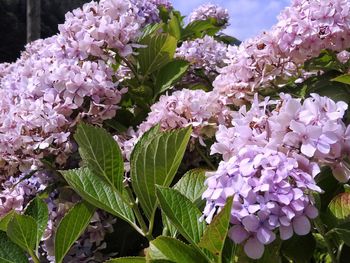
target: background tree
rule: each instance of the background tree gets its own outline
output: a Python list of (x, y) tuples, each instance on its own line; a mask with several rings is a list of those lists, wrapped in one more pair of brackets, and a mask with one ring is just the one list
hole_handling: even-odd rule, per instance
[[(27, 10), (26, 5), (26, 0), (0, 0), (0, 10), (2, 10), (2, 16), (0, 16), (0, 33), (2, 37), (2, 40), (0, 44), (0, 62), (11, 62), (16, 60), (19, 56), (21, 50), (23, 50), (26, 43), (26, 14)], [(57, 26), (64, 21), (64, 16), (66, 12), (80, 6), (84, 3), (89, 2), (88, 0), (41, 0), (40, 31), (40, 37), (45, 38), (51, 36), (57, 33)]]
[(27, 42), (30, 42), (39, 39), (41, 34), (41, 28), (40, 30), (41, 20), (40, 14), (41, 12), (41, 0), (27, 0), (26, 5), (27, 10), (26, 14), (26, 18), (27, 38)]

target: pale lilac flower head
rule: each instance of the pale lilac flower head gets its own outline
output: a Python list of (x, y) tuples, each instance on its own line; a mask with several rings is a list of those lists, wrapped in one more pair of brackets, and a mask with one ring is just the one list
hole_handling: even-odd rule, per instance
[(290, 147), (300, 148), (301, 153), (310, 158), (314, 157), (320, 160), (334, 160), (342, 156), (344, 145), (344, 141), (345, 125), (342, 120), (344, 114), (348, 107), (348, 105), (342, 101), (336, 102), (326, 97), (322, 97), (317, 94), (311, 94), (311, 97), (306, 99), (303, 103), (299, 111), (289, 125), (290, 132), (286, 134), (283, 140), (284, 144)]
[(28, 178), (27, 179), (28, 173), (24, 173), (17, 177), (10, 177), (2, 184), (0, 194), (0, 218), (6, 214), (11, 211), (22, 212), (24, 208), (32, 198), (36, 196), (40, 192), (46, 189), (50, 181), (48, 174), (43, 172), (37, 172)]
[(0, 79), (7, 74), (8, 74), (11, 68), (10, 66), (12, 65), (9, 63), (0, 63)]
[(159, 102), (153, 104), (146, 120), (140, 124), (136, 131), (130, 128), (126, 133), (114, 136), (115, 139), (122, 151), (125, 163), (124, 167), (127, 173), (130, 169), (130, 156), (134, 147), (143, 134), (159, 123), (161, 130), (165, 131), (192, 126), (193, 130), (192, 135), (192, 142), (197, 139), (204, 146), (204, 139), (213, 137), (218, 125), (228, 124), (231, 119), (232, 111), (228, 108), (224, 106), (218, 95), (212, 92), (206, 92), (202, 90), (190, 90), (184, 89), (179, 91), (175, 91), (172, 95), (164, 95), (160, 97)]
[(229, 16), (228, 10), (216, 5), (212, 4), (204, 4), (195, 9), (189, 16), (189, 21), (191, 22), (199, 20), (206, 20), (210, 18), (212, 18), (216, 19), (219, 25), (228, 26)]
[(172, 3), (167, 0), (131, 0), (131, 1), (138, 9), (138, 15), (145, 18), (145, 23), (148, 24), (156, 23), (160, 22), (159, 11), (159, 7), (164, 7), (168, 10), (172, 9)]
[(65, 19), (65, 23), (59, 26), (59, 30), (62, 37), (62, 44), (64, 44), (66, 53), (70, 57), (78, 57), (83, 60), (90, 56), (99, 57), (106, 57), (105, 48), (114, 49), (122, 56), (126, 56), (132, 53), (132, 46), (131, 42), (139, 36), (141, 31), (141, 27), (145, 21), (145, 17), (139, 15), (139, 8), (131, 3), (131, 1), (113, 0), (102, 0), (98, 3), (92, 2), (86, 4), (82, 7), (67, 13)]
[(343, 64), (347, 63), (349, 61), (350, 57), (350, 52), (346, 51), (348, 50), (343, 50), (345, 51), (342, 51), (337, 54), (337, 58), (339, 61), (340, 62)]
[(341, 101), (335, 102), (327, 97), (322, 97), (316, 94), (311, 94), (311, 97), (302, 101), (285, 94), (281, 94), (281, 100), (271, 101), (267, 98), (263, 102), (259, 102), (256, 96), (250, 109), (248, 111), (244, 105), (238, 112), (233, 114), (232, 127), (220, 125), (216, 134), (216, 138), (217, 142), (212, 145), (211, 150), (211, 154), (221, 154), (225, 161), (236, 155), (240, 148), (249, 145), (253, 145), (269, 149), (281, 151), (289, 156), (296, 154), (301, 155), (322, 165), (327, 165), (339, 167), (338, 163), (348, 156), (350, 148), (349, 131), (342, 120), (347, 109), (347, 104)]
[(29, 44), (16, 62), (10, 65), (1, 65), (0, 90), (1, 99), (0, 108), (0, 171), (8, 176), (21, 171), (25, 171), (33, 165), (40, 166), (42, 157), (56, 156), (56, 164), (62, 166), (65, 162), (74, 148), (70, 140), (71, 129), (82, 119), (90, 123), (99, 124), (105, 120), (114, 117), (122, 96), (128, 89), (118, 87), (119, 82), (126, 77), (125, 70), (115, 72), (112, 67), (115, 53), (125, 57), (133, 52), (133, 43), (140, 34), (146, 20), (145, 14), (150, 17), (158, 13), (157, 5), (168, 5), (166, 1), (149, 1), (148, 5), (143, 7), (143, 15), (139, 14), (141, 1), (102, 0), (98, 3), (92, 2), (67, 14), (65, 23), (59, 27), (61, 33), (50, 38), (36, 41)]
[[(106, 248), (105, 238), (107, 234), (113, 232), (113, 225), (116, 220), (113, 216), (99, 210), (97, 210), (92, 218), (90, 223), (85, 231), (74, 244), (65, 257), (65, 262), (76, 262), (77, 259), (82, 262), (87, 262), (91, 259), (97, 260), (97, 258), (101, 257), (100, 262), (104, 261), (109, 257), (114, 255), (100, 255), (100, 251)], [(81, 198), (76, 194), (71, 192), (66, 189), (62, 189), (52, 192), (47, 200), (49, 211), (49, 222), (44, 234), (43, 242), (41, 244), (41, 248), (45, 256), (49, 262), (55, 262), (54, 249), (54, 245), (55, 233), (60, 222), (66, 214), (77, 202), (81, 201)]]
[(143, 133), (155, 125), (159, 123), (162, 130), (169, 130), (179, 128), (183, 128), (191, 125), (193, 128), (192, 136), (200, 139), (211, 136), (213, 131), (215, 132), (217, 125), (227, 123), (230, 119), (231, 111), (223, 105), (218, 95), (212, 92), (206, 92), (202, 90), (190, 90), (184, 89), (179, 91), (175, 91), (171, 96), (164, 95), (160, 97), (159, 101), (153, 105), (147, 119), (139, 126), (139, 132)]
[(264, 246), (274, 241), (278, 229), (281, 240), (289, 239), (295, 233), (299, 235), (305, 235), (311, 231), (310, 219), (315, 218), (318, 213), (310, 197), (311, 192), (322, 192), (313, 179), (320, 170), (317, 165), (300, 156), (289, 157), (282, 152), (271, 150), (256, 146), (247, 146), (240, 149), (237, 154), (227, 161), (221, 162), (217, 171), (209, 173), (206, 181), (207, 189), (202, 196), (207, 202), (203, 213), (208, 223), (212, 221), (213, 216), (222, 209), (226, 202), (227, 198), (233, 196), (233, 204), (231, 212), (231, 227), (228, 236), (236, 243), (243, 243), (245, 252), (250, 258), (257, 259), (263, 255)]
[(218, 69), (225, 66), (225, 62), (227, 49), (227, 45), (221, 42), (217, 41), (211, 36), (206, 36), (203, 38), (197, 39), (190, 41), (184, 41), (180, 47), (176, 51), (176, 57), (183, 59), (187, 61), (191, 64), (193, 70), (198, 69), (204, 69), (206, 75), (214, 74), (216, 77)]
[(221, 70), (221, 75), (219, 75), (213, 84), (215, 90), (228, 98), (227, 103), (236, 103), (235, 99), (250, 99), (249, 95), (255, 90), (264, 88), (271, 85), (271, 82), (286, 81), (292, 76), (298, 76), (300, 68), (306, 60), (317, 57), (323, 49), (328, 49), (339, 52), (345, 50), (350, 47), (350, 11), (350, 2), (345, 0), (293, 0), (291, 6), (283, 10), (278, 19), (278, 23), (268, 31), (262, 33), (257, 37), (244, 41), (238, 48), (234, 47), (228, 51), (228, 66)]

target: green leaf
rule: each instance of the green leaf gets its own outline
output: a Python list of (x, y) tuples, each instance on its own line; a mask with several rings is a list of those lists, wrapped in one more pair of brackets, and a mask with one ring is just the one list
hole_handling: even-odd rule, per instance
[(0, 232), (0, 262), (3, 263), (25, 263), (29, 262), (27, 256), (26, 256), (21, 248), (9, 240), (9, 239), (5, 232), (1, 231)]
[(222, 253), (227, 235), (229, 228), (232, 206), (233, 199), (231, 196), (220, 213), (216, 216), (214, 218), (210, 225), (206, 229), (198, 245), (203, 248), (208, 250), (214, 255), (220, 258), (222, 257)]
[(234, 37), (224, 34), (219, 34), (221, 35), (215, 36), (215, 39), (229, 45), (234, 45), (239, 46), (241, 43), (242, 42)]
[(55, 259), (57, 263), (61, 263), (64, 257), (74, 243), (83, 233), (90, 222), (93, 215), (95, 211), (94, 207), (84, 202), (81, 202), (72, 207), (69, 211), (60, 222), (56, 232), (55, 241)]
[(140, 44), (148, 47), (144, 48), (140, 48), (138, 52), (140, 54), (137, 56), (139, 63), (139, 71), (144, 77), (151, 73), (163, 67), (173, 59), (177, 45), (177, 40), (173, 36), (166, 34), (158, 34), (156, 35), (149, 35), (145, 37), (145, 38), (141, 40)]
[(162, 28), (162, 23), (158, 23), (154, 24), (147, 24), (142, 31), (142, 35), (140, 36), (139, 41), (140, 41), (146, 37), (156, 33), (158, 30)]
[(153, 90), (149, 87), (145, 85), (141, 85), (135, 88), (129, 88), (129, 92), (132, 92), (133, 95), (137, 97), (139, 97), (144, 101), (148, 101), (148, 99), (152, 98), (153, 92)]
[(339, 228), (335, 228), (331, 230), (331, 232), (336, 233), (341, 240), (345, 242), (344, 243), (348, 246), (350, 246), (350, 230), (346, 229)]
[(182, 77), (187, 70), (190, 64), (186, 61), (180, 60), (175, 60), (170, 62), (162, 68), (160, 70), (157, 75), (156, 80), (156, 85), (155, 83), (156, 89), (156, 95), (160, 94), (164, 92), (168, 89), (177, 81)]
[(99, 177), (95, 175), (87, 168), (80, 168), (80, 169), (64, 171), (60, 171), (69, 185), (85, 200), (93, 205), (114, 215), (121, 218), (129, 223), (134, 224), (135, 220), (133, 212), (129, 206), (125, 203), (117, 192), (107, 183)]
[(178, 40), (182, 39), (181, 38), (181, 27), (180, 22), (177, 16), (172, 13), (170, 15), (170, 20), (168, 22), (168, 32), (174, 37)]
[(213, 35), (218, 31), (220, 30), (220, 27), (216, 25), (217, 20), (212, 18), (210, 18), (206, 20), (196, 20), (188, 24), (185, 28), (182, 35), (182, 39), (193, 38), (202, 37), (204, 32), (208, 32), (207, 33), (211, 32), (211, 35)]
[(345, 75), (341, 75), (331, 80), (334, 81), (350, 85), (350, 74), (343, 74)]
[(0, 218), (0, 231), (5, 231), (6, 233), (8, 225), (8, 224), (13, 217), (13, 215), (16, 213), (13, 211), (11, 211), (5, 215), (4, 216)]
[(315, 58), (313, 58), (305, 62), (304, 67), (307, 71), (323, 70), (324, 71), (337, 70), (341, 70), (342, 66), (340, 62), (338, 60), (336, 55), (334, 51), (326, 50), (322, 50), (319, 56)]
[[(176, 228), (170, 221), (167, 216), (163, 213), (162, 214), (163, 230), (164, 232), (165, 230), (167, 231), (162, 233), (168, 233), (167, 234), (168, 237), (170, 233), (170, 235), (171, 237), (176, 238), (178, 232)], [(162, 234), (164, 235), (166, 234)]]
[(295, 235), (291, 238), (289, 240), (283, 241), (281, 251), (283, 255), (292, 260), (299, 263), (308, 262), (313, 255), (315, 249), (316, 243), (315, 239), (311, 233), (307, 234), (309, 235), (301, 236)]
[[(162, 132), (155, 134), (153, 130), (142, 137), (135, 147), (131, 157), (131, 175), (132, 185), (135, 192), (146, 215), (150, 220), (157, 206), (156, 189), (155, 185), (168, 186), (171, 184), (181, 162), (192, 131), (190, 127), (169, 132)], [(154, 130), (159, 130), (159, 127)]]
[(162, 259), (153, 259), (155, 260), (149, 259), (151, 260), (147, 260), (147, 263), (175, 263), (173, 261)]
[(204, 183), (206, 179), (205, 172), (207, 172), (203, 169), (194, 169), (189, 171), (177, 182), (173, 188), (177, 190), (182, 194), (188, 198), (191, 202), (196, 203), (200, 202), (202, 198), (201, 197), (203, 193), (206, 189), (206, 187)]
[(36, 247), (38, 247), (41, 239), (48, 223), (49, 217), (49, 213), (47, 205), (43, 200), (38, 197), (36, 197), (30, 202), (25, 211), (25, 215), (31, 216), (36, 222), (38, 226), (37, 237), (37, 243)]
[(350, 222), (350, 193), (341, 193), (333, 198), (331, 202), (329, 203), (328, 208), (328, 212), (333, 219), (337, 224), (341, 224), (345, 223)]
[(84, 124), (80, 124), (74, 136), (75, 139), (79, 145), (79, 151), (82, 158), (91, 171), (95, 174), (103, 178), (113, 187), (122, 192), (124, 175), (124, 164), (121, 151), (118, 145), (111, 135), (104, 129)]
[(223, 247), (221, 262), (224, 263), (230, 263), (234, 262), (234, 260), (236, 252), (236, 245), (228, 236), (225, 241), (224, 248)]
[(202, 215), (201, 211), (187, 198), (180, 193), (176, 190), (168, 188), (162, 187), (158, 187), (157, 192), (157, 196), (162, 210), (178, 230), (180, 234), (186, 238), (189, 242), (193, 244), (197, 244), (202, 236), (206, 227), (205, 222), (199, 220)]
[(25, 250), (29, 253), (32, 253), (36, 247), (37, 241), (38, 226), (34, 219), (31, 216), (15, 214), (11, 220), (8, 225), (7, 232), (8, 237), (15, 243)]
[(168, 8), (163, 5), (159, 5), (158, 8), (159, 12), (159, 16), (164, 23), (167, 23), (169, 19), (170, 15), (170, 13), (173, 11), (168, 10)]
[(281, 243), (282, 243), (280, 239), (275, 239), (272, 243), (268, 244), (265, 248), (263, 256), (259, 259), (258, 258), (257, 263), (272, 263), (270, 262), (277, 263), (281, 263), (282, 261), (280, 253)]
[(105, 262), (106, 263), (146, 263), (146, 258), (144, 257), (120, 257), (122, 258), (111, 259)]
[(208, 262), (206, 258), (194, 248), (180, 241), (173, 238), (161, 236), (151, 242), (150, 241), (150, 246), (148, 250), (147, 258), (155, 260), (159, 260), (163, 259), (165, 260), (169, 260), (173, 262), (184, 262), (189, 263)]

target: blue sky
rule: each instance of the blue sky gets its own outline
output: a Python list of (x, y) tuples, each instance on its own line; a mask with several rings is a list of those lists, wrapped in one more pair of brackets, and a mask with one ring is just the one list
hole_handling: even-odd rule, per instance
[(243, 40), (256, 35), (263, 30), (269, 29), (276, 21), (276, 17), (282, 9), (290, 4), (290, 0), (218, 0), (173, 0), (172, 2), (175, 8), (181, 11), (181, 13), (187, 15), (195, 8), (202, 4), (210, 2), (210, 3), (217, 4), (229, 10), (231, 19), (230, 24), (232, 25), (225, 32), (241, 40)]

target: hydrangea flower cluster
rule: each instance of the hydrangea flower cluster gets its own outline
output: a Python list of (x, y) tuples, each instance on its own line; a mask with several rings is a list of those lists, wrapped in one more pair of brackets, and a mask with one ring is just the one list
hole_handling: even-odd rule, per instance
[(343, 50), (345, 51), (340, 52), (337, 54), (337, 58), (339, 61), (340, 62), (343, 64), (347, 63), (350, 59), (350, 52), (347, 51), (347, 50)]
[(145, 18), (145, 24), (150, 24), (160, 22), (159, 11), (159, 7), (163, 7), (168, 10), (170, 10), (173, 8), (171, 3), (167, 0), (131, 0), (131, 1), (138, 9), (139, 10), (138, 15)]
[[(343, 161), (343, 158), (349, 154), (349, 140), (347, 135), (349, 132), (342, 120), (344, 114), (348, 107), (346, 103), (340, 101), (335, 102), (327, 97), (322, 97), (316, 94), (311, 94), (311, 97), (306, 99), (302, 102), (286, 94), (281, 94), (281, 100), (275, 101), (271, 101), (267, 99), (260, 104), (256, 96), (251, 108), (248, 112), (244, 105), (239, 112), (235, 113), (232, 122), (232, 127), (219, 126), (216, 136), (217, 142), (211, 147), (211, 154), (220, 153), (225, 161), (237, 153), (235, 152), (246, 145), (255, 145), (283, 152), (287, 154), (296, 153), (313, 160), (322, 165), (329, 165), (333, 166)], [(350, 175), (344, 175), (344, 178), (336, 178), (341, 181), (347, 181)], [(270, 109), (273, 105), (274, 109)]]
[(244, 249), (249, 258), (258, 259), (263, 255), (264, 246), (274, 241), (276, 237), (274, 230), (278, 229), (281, 240), (289, 239), (293, 234), (304, 235), (310, 232), (311, 226), (309, 219), (317, 217), (318, 213), (309, 196), (310, 191), (321, 191), (314, 181), (314, 176), (320, 171), (316, 163), (311, 163), (305, 158), (301, 157), (299, 161), (294, 157), (289, 157), (281, 152), (256, 146), (243, 147), (235, 156), (226, 161), (221, 162), (217, 171), (210, 175), (206, 181), (208, 188), (202, 195), (207, 201), (204, 213), (207, 222), (210, 223), (214, 214), (224, 206), (228, 197), (233, 196), (233, 203), (230, 220), (233, 225), (229, 231), (229, 237), (237, 244), (244, 243)]
[(31, 199), (31, 198), (35, 197), (38, 193), (46, 189), (50, 181), (49, 174), (42, 172), (36, 172), (35, 174), (29, 177), (28, 174), (23, 173), (18, 177), (10, 177), (7, 181), (3, 182), (0, 193), (0, 218), (6, 214), (11, 211), (21, 212)]
[(223, 124), (223, 125), (230, 121), (231, 110), (224, 106), (220, 99), (219, 95), (213, 92), (206, 92), (202, 90), (193, 90), (183, 89), (179, 91), (175, 91), (172, 95), (164, 95), (160, 97), (159, 101), (153, 105), (147, 118), (139, 127), (139, 133), (144, 133), (156, 124), (160, 124), (161, 130), (169, 130), (186, 127), (192, 125), (193, 128), (192, 137), (199, 138), (201, 142), (203, 138), (210, 137), (213, 130), (215, 133), (217, 125)]
[[(38, 172), (29, 178), (24, 180), (28, 170), (35, 170), (42, 165), (40, 160), (44, 157), (54, 156), (57, 165), (64, 166), (70, 153), (76, 151), (76, 146), (70, 142), (71, 132), (79, 120), (83, 119), (89, 123), (100, 124), (105, 120), (114, 117), (122, 95), (128, 90), (118, 86), (128, 73), (122, 66), (116, 73), (111, 66), (117, 52), (121, 57), (130, 55), (137, 39), (146, 24), (159, 21), (158, 5), (162, 5), (169, 9), (172, 5), (166, 0), (143, 1), (131, 0), (126, 1), (112, 0), (102, 0), (98, 3), (93, 1), (67, 14), (65, 23), (59, 26), (59, 34), (50, 38), (38, 40), (28, 45), (17, 62), (0, 64), (0, 115), (0, 179), (3, 183), (0, 194), (0, 217), (12, 210), (21, 212), (29, 201), (39, 192), (45, 190), (53, 176)], [(78, 242), (71, 253), (71, 261), (75, 262), (74, 257), (82, 260), (91, 257), (98, 257), (93, 253), (105, 248), (104, 236), (112, 230), (113, 218), (102, 213), (98, 213), (84, 235)], [(48, 200), (50, 213), (50, 221), (42, 248), (50, 259), (53, 246), (52, 233), (64, 214), (76, 200), (71, 202), (64, 201), (52, 195)]]
[(133, 52), (133, 41), (140, 35), (142, 27), (148, 23), (159, 22), (159, 15), (158, 5), (162, 5), (171, 8), (170, 2), (163, 0), (142, 1), (136, 0), (125, 1), (119, 0), (103, 0), (98, 3), (94, 2), (87, 3), (83, 7), (67, 13), (65, 19), (65, 23), (59, 26), (60, 35), (62, 36), (62, 43), (65, 47), (65, 51), (69, 57), (78, 57), (83, 60), (90, 56), (99, 57), (109, 57), (108, 52), (110, 50), (116, 49), (120, 55), (125, 57)]
[(305, 236), (310, 230), (310, 224), (309, 220), (317, 216), (317, 212), (309, 196), (310, 191), (322, 191), (316, 185), (314, 178), (320, 170), (318, 165), (330, 165), (335, 171), (334, 176), (340, 181), (344, 182), (350, 180), (350, 174), (344, 159), (349, 153), (349, 140), (347, 135), (349, 132), (342, 120), (348, 105), (343, 102), (335, 102), (328, 98), (313, 94), (302, 102), (285, 94), (281, 94), (281, 100), (271, 100), (267, 98), (261, 103), (256, 95), (252, 105), (248, 111), (244, 105), (238, 112), (233, 114), (232, 127), (220, 125), (216, 137), (217, 142), (213, 144), (211, 150), (211, 154), (220, 153), (223, 158), (217, 172), (209, 173), (206, 182), (208, 189), (202, 196), (208, 201), (204, 213), (208, 222), (212, 220), (213, 215), (224, 206), (227, 197), (234, 196), (234, 202), (231, 213), (231, 222), (233, 226), (230, 231), (230, 236), (234, 242), (239, 243), (246, 241), (244, 247), (248, 256), (252, 258), (260, 258), (264, 250), (264, 245), (272, 242), (275, 238), (274, 230), (278, 228), (282, 240), (290, 238), (294, 233)]
[(228, 26), (229, 16), (228, 10), (216, 5), (212, 4), (205, 4), (200, 6), (194, 10), (192, 12), (189, 16), (189, 21), (191, 22), (201, 20), (206, 20), (210, 18), (212, 18), (216, 19), (218, 24)]
[(302, 63), (311, 58), (318, 56), (321, 50), (328, 49), (335, 51), (342, 51), (349, 47), (350, 31), (350, 5), (349, 1), (343, 0), (327, 0), (323, 1), (315, 0), (293, 0), (291, 6), (286, 8), (280, 15), (277, 23), (270, 31), (264, 32), (257, 37), (245, 41), (238, 47), (230, 47), (227, 56), (229, 58), (227, 62), (228, 66), (221, 70), (221, 74), (213, 83), (215, 90), (224, 95), (233, 98), (227, 103), (235, 103), (235, 99), (243, 98), (248, 94), (257, 89), (264, 87), (273, 81), (278, 77), (289, 77), (298, 73), (298, 69)]
[(7, 74), (8, 74), (10, 63), (0, 63), (0, 79)]
[[(22, 212), (32, 198), (41, 192), (45, 191), (52, 181), (52, 176), (46, 172), (37, 172), (33, 175), (23, 174), (18, 177), (10, 177), (2, 186), (3, 189), (0, 193), (0, 218), (11, 211)], [(68, 262), (74, 262), (78, 258), (85, 260), (92, 256), (96, 259), (98, 251), (103, 250), (106, 246), (104, 239), (107, 234), (113, 232), (113, 225), (116, 220), (112, 216), (97, 210), (90, 224), (84, 234), (72, 248), (67, 257)], [(54, 255), (54, 234), (60, 221), (72, 206), (80, 200), (79, 196), (70, 193), (68, 194), (61, 193), (57, 190), (50, 194), (47, 200), (49, 211), (49, 221), (43, 237), (41, 246), (44, 256), (51, 262), (55, 262)], [(110, 255), (101, 255), (101, 262), (107, 259)]]
[[(84, 262), (94, 259), (95, 261), (102, 262), (114, 255), (100, 253), (100, 251), (106, 248), (105, 237), (108, 233), (113, 233), (113, 225), (117, 220), (112, 216), (102, 211), (97, 210), (94, 215), (89, 225), (83, 235), (77, 241), (70, 250), (65, 258), (65, 262), (76, 262), (76, 260)], [(44, 234), (42, 246), (43, 255), (50, 262), (55, 262), (54, 249), (54, 235), (60, 222), (65, 215), (75, 204), (81, 200), (79, 196), (70, 192), (64, 193), (65, 192), (53, 191), (47, 200), (50, 213), (49, 214), (49, 224)]]
[(206, 76), (210, 78), (215, 78), (218, 74), (219, 69), (227, 65), (223, 62), (227, 59), (226, 55), (228, 47), (224, 43), (217, 41), (211, 36), (205, 36), (204, 38), (188, 41), (184, 41), (180, 47), (176, 51), (176, 57), (183, 59), (191, 63), (191, 71), (198, 69), (204, 69)]
[(0, 170), (4, 174), (9, 175), (41, 165), (40, 160), (43, 156), (57, 155), (56, 162), (59, 166), (64, 164), (73, 147), (70, 141), (70, 131), (81, 118), (91, 123), (100, 123), (105, 120), (114, 117), (122, 96), (128, 89), (118, 87), (118, 82), (125, 77), (125, 72), (115, 72), (111, 66), (116, 51), (121, 56), (126, 56), (132, 53), (133, 43), (140, 34), (147, 20), (159, 21), (157, 5), (164, 5), (170, 8), (170, 4), (166, 1), (149, 1), (144, 7), (140, 1), (103, 0), (98, 3), (92, 2), (67, 14), (65, 23), (59, 26), (60, 33), (50, 38), (36, 41), (28, 45), (18, 61), (10, 65), (5, 64), (1, 66), (0, 91), (2, 99), (0, 103)]
[(142, 135), (155, 125), (159, 123), (161, 130), (165, 131), (191, 126), (193, 127), (192, 140), (198, 139), (201, 144), (205, 146), (204, 139), (213, 137), (217, 129), (218, 125), (227, 125), (231, 120), (232, 111), (222, 103), (219, 95), (213, 92), (206, 92), (202, 90), (193, 90), (184, 89), (176, 91), (170, 95), (162, 95), (157, 103), (151, 107), (151, 111), (145, 121), (141, 123), (136, 131), (130, 129), (124, 134), (114, 136), (122, 151), (125, 162), (125, 168), (128, 172), (130, 168), (129, 163), (132, 150)]

